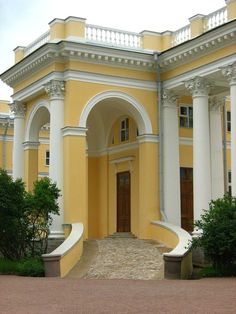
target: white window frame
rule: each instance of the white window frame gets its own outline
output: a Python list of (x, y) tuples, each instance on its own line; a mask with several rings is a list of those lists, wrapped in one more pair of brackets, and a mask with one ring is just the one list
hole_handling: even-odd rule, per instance
[[(179, 124), (181, 128), (193, 128), (193, 107), (190, 105), (180, 105), (179, 108)], [(186, 111), (186, 113), (181, 113), (182, 109), (185, 109)], [(185, 121), (185, 123), (182, 123), (182, 121)], [(191, 112), (192, 114), (189, 113)]]
[(232, 194), (232, 188), (231, 181), (232, 183), (231, 179), (232, 181), (231, 177), (232, 173), (231, 175), (231, 170), (229, 170), (228, 173), (228, 191), (231, 196)]
[(121, 120), (120, 125), (120, 142), (124, 142), (129, 140), (129, 118), (125, 118)]
[(231, 113), (232, 112), (228, 111), (226, 113), (226, 120), (227, 132), (231, 132)]
[(47, 150), (45, 152), (45, 166), (50, 166), (50, 152), (51, 151)]

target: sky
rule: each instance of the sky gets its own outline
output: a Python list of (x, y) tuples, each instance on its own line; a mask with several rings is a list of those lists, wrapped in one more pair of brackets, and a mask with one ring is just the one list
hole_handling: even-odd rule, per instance
[[(160, 32), (168, 30), (174, 31), (190, 23), (189, 18), (197, 14), (208, 14), (217, 10), (225, 6), (225, 0), (124, 0), (26, 0), (0, 0), (0, 73), (2, 73), (14, 64), (14, 54), (13, 50), (18, 46), (26, 46), (49, 29), (48, 23), (55, 18), (65, 18), (69, 16), (74, 16), (86, 18), (86, 23), (129, 31), (138, 32), (145, 30)], [(0, 81), (0, 100), (11, 100), (12, 90)]]

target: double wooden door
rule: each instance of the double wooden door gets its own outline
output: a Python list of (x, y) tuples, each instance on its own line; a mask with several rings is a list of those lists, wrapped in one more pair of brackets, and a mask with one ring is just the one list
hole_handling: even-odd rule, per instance
[(117, 173), (117, 232), (130, 232), (130, 222), (131, 218), (130, 211), (130, 172), (119, 172), (121, 173)]
[(191, 168), (180, 168), (180, 178), (181, 198), (181, 227), (187, 231), (189, 232), (193, 231), (193, 169)]

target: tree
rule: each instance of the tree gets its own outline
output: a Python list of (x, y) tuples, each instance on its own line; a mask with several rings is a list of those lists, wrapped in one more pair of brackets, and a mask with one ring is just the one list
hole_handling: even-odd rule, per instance
[(231, 196), (227, 194), (224, 197), (211, 202), (209, 206), (209, 210), (204, 212), (201, 216), (201, 220), (195, 221), (195, 227), (203, 231), (201, 237), (193, 239), (193, 245), (194, 247), (198, 246), (202, 247), (205, 255), (212, 263), (215, 268), (219, 270), (230, 269), (233, 265), (236, 260), (236, 198)]

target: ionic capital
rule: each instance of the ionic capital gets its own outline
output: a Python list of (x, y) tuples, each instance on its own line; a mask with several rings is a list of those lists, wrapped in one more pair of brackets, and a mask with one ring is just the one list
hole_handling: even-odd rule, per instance
[(213, 111), (220, 112), (220, 111), (223, 106), (225, 102), (225, 97), (221, 97), (213, 96), (209, 98), (209, 106), (211, 111)]
[(171, 91), (167, 89), (164, 89), (162, 93), (163, 107), (176, 107), (176, 102), (178, 98), (178, 96), (176, 95)]
[(236, 83), (236, 63), (229, 65), (223, 68), (222, 69), (222, 73), (226, 78), (230, 85), (235, 85)]
[(185, 87), (189, 90), (193, 97), (202, 96), (208, 96), (208, 95), (213, 84), (212, 82), (204, 78), (200, 77), (196, 77), (192, 79), (189, 79), (191, 80), (185, 82)]
[(15, 101), (9, 105), (10, 107), (11, 112), (14, 114), (14, 118), (23, 118), (25, 115), (26, 109), (26, 105), (21, 103), (22, 102), (16, 101)]
[(64, 81), (56, 80), (51, 80), (50, 82), (44, 85), (45, 90), (48, 95), (49, 95), (50, 99), (64, 99), (65, 88), (65, 84)]

